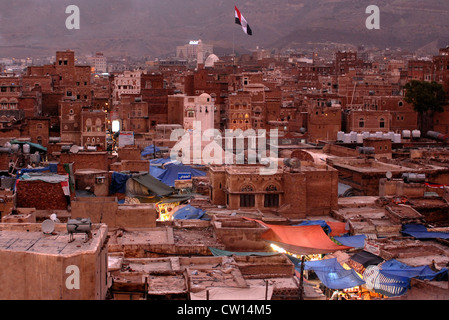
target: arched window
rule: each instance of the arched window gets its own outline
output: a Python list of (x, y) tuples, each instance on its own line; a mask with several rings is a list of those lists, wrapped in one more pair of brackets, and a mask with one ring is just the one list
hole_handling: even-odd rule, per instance
[(277, 187), (274, 185), (269, 185), (269, 186), (265, 188), (265, 191), (269, 192), (264, 195), (264, 207), (268, 207), (266, 208), (273, 207), (278, 207), (279, 205), (279, 194), (277, 193), (271, 193), (277, 191)]
[(253, 186), (247, 185), (241, 188), (241, 192), (245, 192), (245, 193), (240, 195), (240, 207), (254, 207), (255, 205), (255, 195), (247, 192), (251, 192), (254, 191), (252, 187)]

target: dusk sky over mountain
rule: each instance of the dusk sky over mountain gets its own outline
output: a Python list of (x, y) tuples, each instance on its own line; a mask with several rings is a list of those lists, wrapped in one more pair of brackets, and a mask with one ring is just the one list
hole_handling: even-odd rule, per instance
[[(151, 0), (77, 0), (19, 0), (8, 2), (2, 0), (2, 10), (0, 14), (0, 51), (2, 55), (16, 55), (49, 54), (58, 49), (70, 48), (82, 52), (102, 51), (108, 54), (121, 54), (157, 56), (173, 53), (177, 45), (182, 45), (192, 39), (200, 39), (224, 50), (231, 50), (234, 43), (236, 49), (252, 49), (256, 47), (274, 48), (299, 47), (311, 42), (316, 43), (333, 42), (382, 47), (397, 47), (414, 50), (433, 43), (435, 48), (449, 44), (449, 26), (447, 22), (449, 2), (433, 0), (424, 2), (415, 0), (374, 1), (362, 0), (302, 0), (257, 1), (191, 0), (186, 1), (176, 0), (155, 1)], [(80, 30), (68, 30), (64, 25), (69, 14), (65, 14), (66, 7), (73, 4), (80, 8)], [(369, 30), (364, 26), (369, 14), (365, 13), (366, 7), (374, 4), (380, 8), (380, 30)], [(238, 6), (253, 30), (253, 36), (246, 35), (234, 22), (234, 4)]]

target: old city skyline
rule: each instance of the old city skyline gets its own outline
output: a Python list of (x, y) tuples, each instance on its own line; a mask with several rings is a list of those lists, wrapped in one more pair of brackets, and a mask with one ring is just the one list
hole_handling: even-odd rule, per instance
[(206, 315), (239, 313), (230, 303), (217, 309), (189, 307), (186, 300), (267, 300), (261, 305), (241, 308), (249, 314), (278, 315), (282, 305), (265, 303), (269, 300), (449, 300), (449, 49), (448, 26), (442, 18), (449, 8), (436, 0), (425, 4), (404, 0), (370, 2), (346, 0), (257, 2), (239, 1), (234, 6), (220, 0), (208, 8), (204, 0), (154, 2), (139, 0), (108, 2), (108, 11), (102, 1), (16, 1), (0, 13), (0, 278), (0, 300), (169, 300), (183, 303), (169, 313)]

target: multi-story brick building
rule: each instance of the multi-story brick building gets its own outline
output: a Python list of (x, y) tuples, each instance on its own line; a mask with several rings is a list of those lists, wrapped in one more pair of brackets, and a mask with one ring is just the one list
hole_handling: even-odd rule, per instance
[(107, 146), (106, 141), (106, 114), (101, 110), (92, 110), (87, 108), (83, 108), (81, 112), (81, 145), (86, 148), (90, 146), (96, 147), (96, 150), (100, 151), (102, 150), (106, 150)]

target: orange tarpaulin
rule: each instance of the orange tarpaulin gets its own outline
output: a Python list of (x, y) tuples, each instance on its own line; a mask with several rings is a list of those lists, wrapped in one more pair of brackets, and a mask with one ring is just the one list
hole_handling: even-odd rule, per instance
[(336, 222), (326, 221), (326, 222), (329, 226), (331, 229), (331, 234), (330, 232), (329, 236), (340, 236), (348, 232), (349, 231), (345, 229), (346, 227), (346, 223), (342, 222)]
[(247, 218), (246, 219), (258, 222), (269, 229), (261, 235), (261, 238), (275, 244), (292, 253), (305, 255), (312, 254), (320, 254), (331, 253), (340, 250), (353, 249), (351, 247), (339, 245), (332, 241), (319, 225), (293, 226), (275, 225), (267, 224), (261, 221)]

